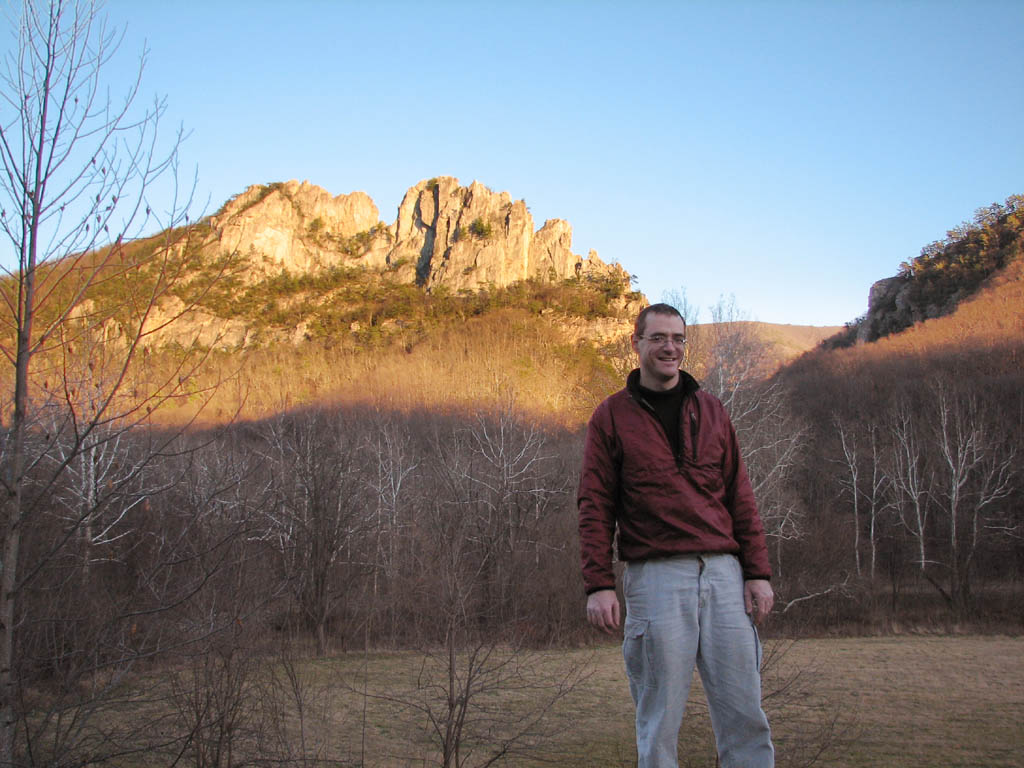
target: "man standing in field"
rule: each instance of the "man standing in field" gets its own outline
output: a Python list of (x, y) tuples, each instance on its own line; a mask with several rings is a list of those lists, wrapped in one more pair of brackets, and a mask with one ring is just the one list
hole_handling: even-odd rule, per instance
[(674, 307), (655, 303), (638, 314), (631, 342), (641, 366), (629, 375), (625, 388), (599, 404), (588, 425), (578, 498), (582, 563), (589, 623), (609, 634), (619, 629), (620, 617), (611, 552), (617, 526), (619, 558), (626, 563), (623, 582), (626, 610), (623, 651), (630, 690), (636, 706), (636, 736), (639, 768), (677, 768), (678, 736), (694, 668), (698, 668), (706, 692), (722, 768), (763, 768), (775, 765), (768, 721), (760, 705), (760, 647), (755, 628), (772, 609), (773, 599), (765, 536), (731, 423), (719, 399), (705, 392), (681, 366), (686, 340), (686, 321)]

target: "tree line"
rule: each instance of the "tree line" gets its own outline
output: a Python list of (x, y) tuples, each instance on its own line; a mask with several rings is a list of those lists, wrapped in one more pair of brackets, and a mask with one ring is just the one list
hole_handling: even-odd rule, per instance
[[(16, 762), (70, 754), (91, 759), (117, 747), (83, 724), (89, 703), (108, 713), (121, 688), (147, 667), (172, 668), (184, 659), (215, 661), (237, 646), (245, 657), (283, 647), (317, 655), (369, 648), (465, 649), (499, 644), (539, 646), (581, 640), (580, 599), (572, 494), (577, 439), (565, 430), (552, 432), (525, 420), (512, 407), (468, 418), (428, 413), (394, 414), (362, 409), (311, 409), (208, 434), (168, 435), (153, 428), (98, 426), (82, 441), (69, 414), (41, 412), (26, 447), (36, 458), (24, 484), (25, 523), (16, 604), (12, 678)], [(175, 737), (185, 744), (188, 730)]]
[(930, 354), (877, 357), (812, 356), (782, 375), (789, 397), (810, 425), (808, 449), (794, 485), (811, 520), (808, 542), (794, 542), (793, 556), (802, 558), (809, 592), (831, 589), (824, 602), (832, 604), (832, 619), (848, 626), (883, 629), (964, 622), (972, 626), (1019, 627), (1018, 605), (1024, 564), (1024, 524), (1020, 503), (1024, 477), (1020, 438), (1024, 408), (1020, 376), (1009, 350), (1001, 348), (972, 350), (940, 349)]

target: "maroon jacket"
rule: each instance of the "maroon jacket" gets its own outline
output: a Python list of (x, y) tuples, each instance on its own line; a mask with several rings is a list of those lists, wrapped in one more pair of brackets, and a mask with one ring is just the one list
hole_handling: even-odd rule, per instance
[(667, 437), (651, 407), (644, 403), (639, 388), (639, 370), (634, 370), (625, 389), (607, 398), (595, 411), (587, 427), (584, 457), (578, 492), (579, 524), (583, 574), (587, 594), (616, 586), (612, 565), (612, 544), (617, 524), (619, 559), (631, 561), (691, 553), (733, 553), (739, 556), (745, 579), (769, 579), (771, 574), (763, 528), (731, 422), (720, 400), (702, 391), (690, 375), (682, 371), (686, 393), (678, 424), (681, 431), (679, 456), (673, 456)]

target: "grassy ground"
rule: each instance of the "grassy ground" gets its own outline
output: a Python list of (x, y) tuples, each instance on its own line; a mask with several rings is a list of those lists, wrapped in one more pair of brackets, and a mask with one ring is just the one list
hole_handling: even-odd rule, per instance
[(815, 697), (852, 714), (851, 740), (823, 763), (832, 766), (1024, 766), (1024, 639), (989, 637), (916, 637), (807, 641), (799, 643), (794, 655), (817, 665), (813, 687)]
[[(775, 657), (766, 670), (766, 704), (774, 728), (779, 766), (815, 764), (843, 768), (898, 766), (1024, 766), (1024, 638), (986, 637), (918, 637), (810, 640), (768, 645)], [(543, 657), (538, 662), (551, 674), (568, 666), (585, 666), (589, 673), (550, 713), (536, 753), (510, 761), (516, 766), (633, 766), (632, 710), (618, 647), (610, 646), (591, 651), (575, 651)], [(362, 733), (360, 703), (348, 693), (342, 696), (349, 704), (335, 708), (335, 726), (348, 733), (342, 750), (353, 756), (357, 742), (368, 745), (361, 752), (367, 766), (432, 766), (429, 734), (415, 727), (416, 715), (390, 702), (372, 701), (366, 719), (372, 726)], [(695, 688), (680, 741), (681, 766), (714, 766), (713, 740), (699, 684)], [(372, 656), (366, 679), (371, 690), (400, 690), (419, 669), (410, 655)], [(360, 663), (350, 656), (334, 669), (352, 682), (363, 679)], [(520, 707), (509, 698), (505, 716), (510, 720)]]
[[(267, 764), (376, 768), (424, 768), (443, 765), (439, 743), (449, 724), (444, 720), (450, 704), (464, 728), (461, 752), (449, 765), (471, 768), (487, 765), (496, 748), (507, 750), (497, 765), (533, 768), (624, 768), (634, 765), (632, 708), (618, 645), (591, 649), (516, 654), (484, 647), (475, 657), (463, 653), (450, 671), (447, 656), (406, 652), (359, 654), (309, 661), (293, 661), (236, 654), (211, 655), (205, 665), (161, 670), (135, 680), (125, 698), (101, 708), (91, 720), (97, 733), (84, 738), (104, 746), (111, 733), (138, 745), (107, 762), (119, 766)], [(1024, 768), (1024, 637), (918, 636), (766, 642), (765, 703), (773, 729), (779, 768), (815, 765), (833, 768), (913, 768), (991, 766)], [(700, 685), (695, 683), (680, 739), (681, 767), (715, 766), (712, 735)], [(470, 682), (469, 707), (461, 712), (462, 697), (445, 698), (453, 679), (460, 694)], [(144, 743), (165, 745), (155, 751)]]

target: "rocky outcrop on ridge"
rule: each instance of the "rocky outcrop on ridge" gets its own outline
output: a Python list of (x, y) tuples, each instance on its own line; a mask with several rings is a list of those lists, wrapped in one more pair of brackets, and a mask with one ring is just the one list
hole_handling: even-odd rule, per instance
[(960, 306), (1024, 256), (1024, 195), (1010, 195), (1003, 204), (996, 203), (976, 209), (973, 219), (948, 230), (944, 239), (926, 245), (918, 256), (902, 263), (896, 276), (877, 281), (870, 288), (867, 312), (825, 343), (828, 349), (872, 342), (880, 338), (901, 332), (918, 324), (957, 312)]
[(869, 342), (896, 330), (900, 330), (912, 324), (913, 319), (910, 315), (910, 306), (906, 296), (909, 281), (899, 276), (878, 280), (870, 287), (867, 312), (857, 326), (856, 333), (856, 342), (861, 343)]
[[(429, 293), (442, 288), (453, 293), (504, 288), (528, 278), (555, 282), (571, 277), (594, 278), (596, 283), (587, 287), (605, 297), (605, 312), (616, 317), (590, 317), (578, 333), (597, 344), (623, 331), (618, 317), (633, 317), (646, 300), (630, 289), (630, 275), (621, 266), (604, 264), (593, 250), (584, 258), (572, 252), (572, 229), (568, 222), (554, 218), (535, 231), (532, 217), (523, 200), (513, 201), (507, 192), (497, 193), (476, 181), (464, 188), (454, 177), (440, 177), (420, 182), (406, 192), (393, 225), (380, 221), (378, 207), (364, 191), (334, 196), (309, 182), (290, 181), (251, 186), (194, 228), (201, 238), (197, 254), (187, 237), (172, 247), (198, 257), (194, 273), (183, 275), (177, 288), (148, 308), (144, 321), (143, 346), (155, 348), (174, 345), (233, 350), (276, 343), (296, 343), (334, 333), (360, 333), (369, 328), (382, 335), (398, 334), (407, 326), (400, 309), (371, 310), (367, 319), (346, 320), (379, 286), (414, 285)], [(113, 321), (103, 328), (104, 343), (122, 343), (126, 337)]]
[(866, 343), (902, 331), (917, 323), (952, 313), (963, 299), (973, 292), (965, 288), (948, 295), (943, 302), (924, 305), (915, 302), (912, 296), (912, 278), (905, 275), (898, 275), (875, 282), (870, 288), (867, 313), (856, 324), (856, 343)]
[(516, 281), (536, 277), (554, 280), (592, 273), (629, 277), (623, 269), (603, 264), (593, 250), (585, 260), (571, 251), (572, 231), (568, 222), (558, 219), (548, 220), (536, 233), (532, 216), (522, 200), (512, 201), (507, 192), (496, 193), (477, 181), (465, 188), (453, 177), (440, 177), (421, 182), (408, 190), (399, 208), (391, 260), (415, 264), (414, 280), (429, 289), (442, 284), (454, 290), (476, 288), (488, 285), (503, 287)]
[[(301, 273), (331, 266), (339, 261), (339, 256), (346, 256), (348, 260), (379, 268), (384, 268), (386, 255), (378, 241), (387, 239), (380, 226), (377, 206), (364, 191), (333, 197), (325, 190), (308, 182), (289, 182), (252, 186), (226, 204), (210, 221), (212, 234), (207, 249), (218, 253), (239, 253), (251, 263), (248, 280), (255, 281), (267, 274), (275, 274), (283, 270)], [(357, 257), (345, 253), (346, 246), (363, 232), (376, 232), (372, 238), (365, 238), (367, 247), (348, 247), (348, 251), (359, 252)]]
[(205, 248), (213, 255), (237, 253), (248, 261), (246, 279), (253, 282), (282, 271), (305, 273), (338, 265), (359, 266), (392, 273), (400, 281), (418, 284), (429, 291), (440, 285), (454, 291), (492, 286), (500, 288), (528, 278), (556, 280), (585, 275), (612, 277), (628, 285), (629, 275), (621, 266), (604, 264), (593, 250), (586, 258), (572, 253), (572, 228), (566, 220), (551, 219), (535, 232), (533, 219), (523, 200), (513, 201), (507, 192), (496, 193), (477, 181), (464, 188), (454, 177), (439, 177), (419, 182), (404, 194), (394, 225), (380, 223), (377, 205), (362, 191), (332, 197), (326, 190), (304, 181), (252, 186), (228, 203), (209, 220), (211, 232)]

